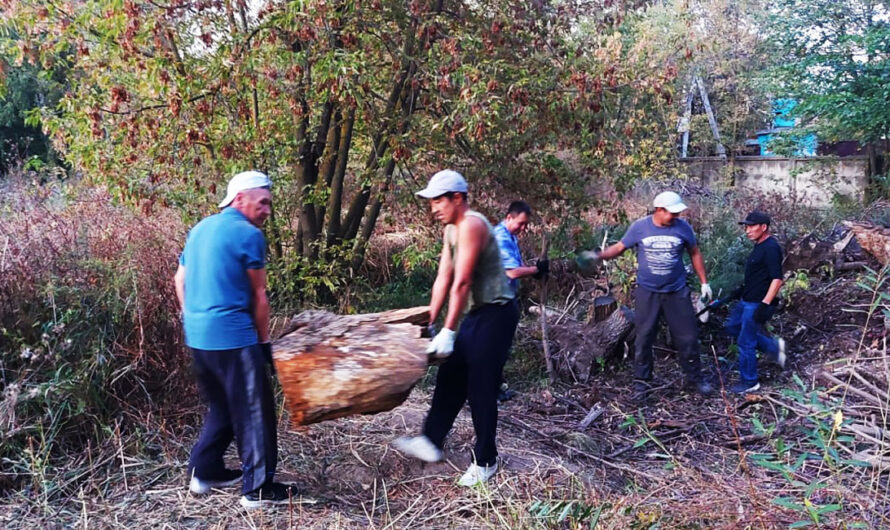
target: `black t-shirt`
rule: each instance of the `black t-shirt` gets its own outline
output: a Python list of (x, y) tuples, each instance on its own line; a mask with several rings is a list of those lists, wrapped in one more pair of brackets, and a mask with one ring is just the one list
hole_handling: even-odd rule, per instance
[[(783, 255), (781, 247), (773, 236), (755, 245), (746, 262), (744, 285), (741, 299), (748, 302), (761, 302), (767, 293), (773, 279), (783, 279), (782, 268)], [(773, 299), (774, 305), (777, 299)]]

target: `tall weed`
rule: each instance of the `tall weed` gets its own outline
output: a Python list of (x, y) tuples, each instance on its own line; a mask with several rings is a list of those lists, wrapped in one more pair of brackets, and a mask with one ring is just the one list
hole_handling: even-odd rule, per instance
[(17, 177), (4, 183), (0, 201), (0, 388), (4, 398), (0, 403), (0, 458), (4, 463), (0, 490), (14, 486), (31, 477), (38, 492), (50, 486), (44, 470), (64, 454), (106, 441), (110, 426), (128, 417), (138, 421), (165, 399), (181, 400), (186, 391), (176, 387), (191, 380), (181, 373), (187, 364), (181, 343), (181, 332), (172, 279), (184, 230), (176, 214), (163, 212), (149, 217), (115, 205), (105, 192), (53, 184), (35, 185)]

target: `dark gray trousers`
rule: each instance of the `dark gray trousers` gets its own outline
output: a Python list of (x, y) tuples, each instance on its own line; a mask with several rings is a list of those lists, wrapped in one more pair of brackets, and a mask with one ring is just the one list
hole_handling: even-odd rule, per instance
[(653, 345), (658, 331), (659, 317), (663, 315), (669, 327), (674, 344), (678, 351), (678, 362), (688, 381), (700, 381), (700, 365), (697, 322), (688, 287), (684, 287), (678, 291), (667, 293), (658, 293), (638, 286), (635, 293), (635, 325), (636, 329), (634, 371), (634, 378), (647, 381), (653, 378)]
[(195, 373), (199, 389), (208, 407), (202, 432), (191, 453), (189, 467), (196, 477), (210, 481), (219, 476), (224, 468), (223, 456), (232, 439), (236, 442), (243, 472), (242, 491), (247, 494), (274, 478), (277, 461), (277, 421), (274, 398), (265, 360), (259, 344), (240, 349), (212, 351), (191, 348)]

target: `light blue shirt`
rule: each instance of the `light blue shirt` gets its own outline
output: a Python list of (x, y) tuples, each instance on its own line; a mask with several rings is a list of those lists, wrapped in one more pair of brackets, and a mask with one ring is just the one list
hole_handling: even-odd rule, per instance
[[(518, 244), (518, 238), (507, 229), (502, 221), (493, 230), (498, 247), (502, 264), (505, 270), (511, 270), (523, 266), (522, 258)], [(509, 286), (515, 296), (518, 291), (519, 283), (519, 279), (509, 279)]]
[(223, 350), (243, 348), (257, 343), (258, 338), (251, 308), (252, 292), (247, 270), (264, 268), (266, 244), (263, 233), (235, 208), (228, 207), (221, 212), (206, 218), (193, 227), (188, 236), (179, 261), (185, 268), (185, 300), (183, 313), (186, 344), (192, 348), (206, 350)]

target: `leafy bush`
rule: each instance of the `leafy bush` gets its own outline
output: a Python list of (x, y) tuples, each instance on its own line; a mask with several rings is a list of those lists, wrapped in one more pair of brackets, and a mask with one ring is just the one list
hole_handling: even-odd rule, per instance
[(106, 439), (113, 423), (125, 430), (127, 413), (143, 418), (164, 398), (178, 400), (189, 394), (176, 387), (192, 379), (180, 373), (187, 364), (180, 337), (181, 333), (172, 281), (183, 228), (176, 215), (145, 217), (114, 205), (107, 194), (100, 191), (73, 191), (60, 185), (30, 187), (19, 178), (7, 182), (0, 198), (0, 368), (1, 374), (0, 424), (3, 434), (0, 456), (11, 469), (0, 489), (5, 489), (31, 475), (38, 490), (44, 489), (41, 470), (64, 454), (90, 444), (97, 447)]

